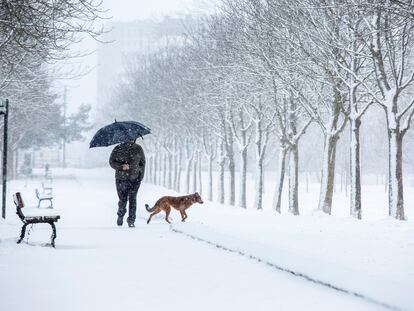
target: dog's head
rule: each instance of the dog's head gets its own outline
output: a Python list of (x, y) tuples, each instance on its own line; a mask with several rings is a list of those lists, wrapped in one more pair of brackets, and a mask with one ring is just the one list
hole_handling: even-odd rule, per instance
[(193, 199), (191, 200), (195, 203), (199, 203), (202, 204), (204, 203), (201, 197), (198, 192), (197, 192), (193, 194)]

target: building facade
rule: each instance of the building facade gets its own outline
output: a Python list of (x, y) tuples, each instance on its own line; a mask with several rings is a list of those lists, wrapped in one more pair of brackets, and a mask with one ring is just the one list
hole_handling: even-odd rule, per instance
[(147, 20), (128, 22), (117, 22), (109, 24), (107, 28), (112, 30), (103, 36), (101, 40), (105, 43), (99, 43), (98, 48), (97, 89), (97, 105), (107, 99), (111, 90), (114, 86), (114, 82), (119, 80), (124, 72), (129, 62), (134, 61), (139, 55), (143, 55), (154, 52), (161, 48), (166, 46), (179, 44), (184, 41), (186, 30), (196, 22), (191, 16), (187, 16), (180, 18), (166, 17), (160, 21)]

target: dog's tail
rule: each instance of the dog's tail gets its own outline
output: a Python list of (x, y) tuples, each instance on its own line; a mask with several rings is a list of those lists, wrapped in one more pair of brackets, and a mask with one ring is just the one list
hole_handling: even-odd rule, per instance
[(148, 212), (153, 212), (154, 211), (156, 207), (155, 206), (151, 208), (150, 208), (148, 204), (145, 204), (145, 207)]

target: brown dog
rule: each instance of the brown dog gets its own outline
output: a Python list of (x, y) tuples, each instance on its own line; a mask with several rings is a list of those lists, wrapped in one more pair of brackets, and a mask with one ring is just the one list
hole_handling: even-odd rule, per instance
[(148, 225), (152, 217), (162, 211), (166, 213), (165, 219), (169, 224), (170, 222), (168, 218), (172, 208), (174, 208), (180, 212), (182, 219), (183, 223), (188, 216), (185, 211), (192, 205), (195, 203), (203, 204), (203, 201), (200, 195), (196, 191), (196, 193), (185, 196), (175, 197), (169, 196), (165, 196), (159, 199), (154, 206), (155, 207), (150, 208), (148, 204), (145, 205), (147, 211), (151, 213), (147, 221)]

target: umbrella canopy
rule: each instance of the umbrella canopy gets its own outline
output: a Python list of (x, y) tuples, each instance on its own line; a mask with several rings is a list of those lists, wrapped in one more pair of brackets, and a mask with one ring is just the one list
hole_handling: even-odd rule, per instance
[(132, 140), (134, 140), (138, 138), (151, 133), (149, 128), (142, 124), (138, 122), (134, 121), (124, 121), (120, 122), (116, 121), (115, 122), (104, 127), (98, 130), (92, 139), (90, 143), (90, 148), (97, 147), (103, 147), (126, 142)]

